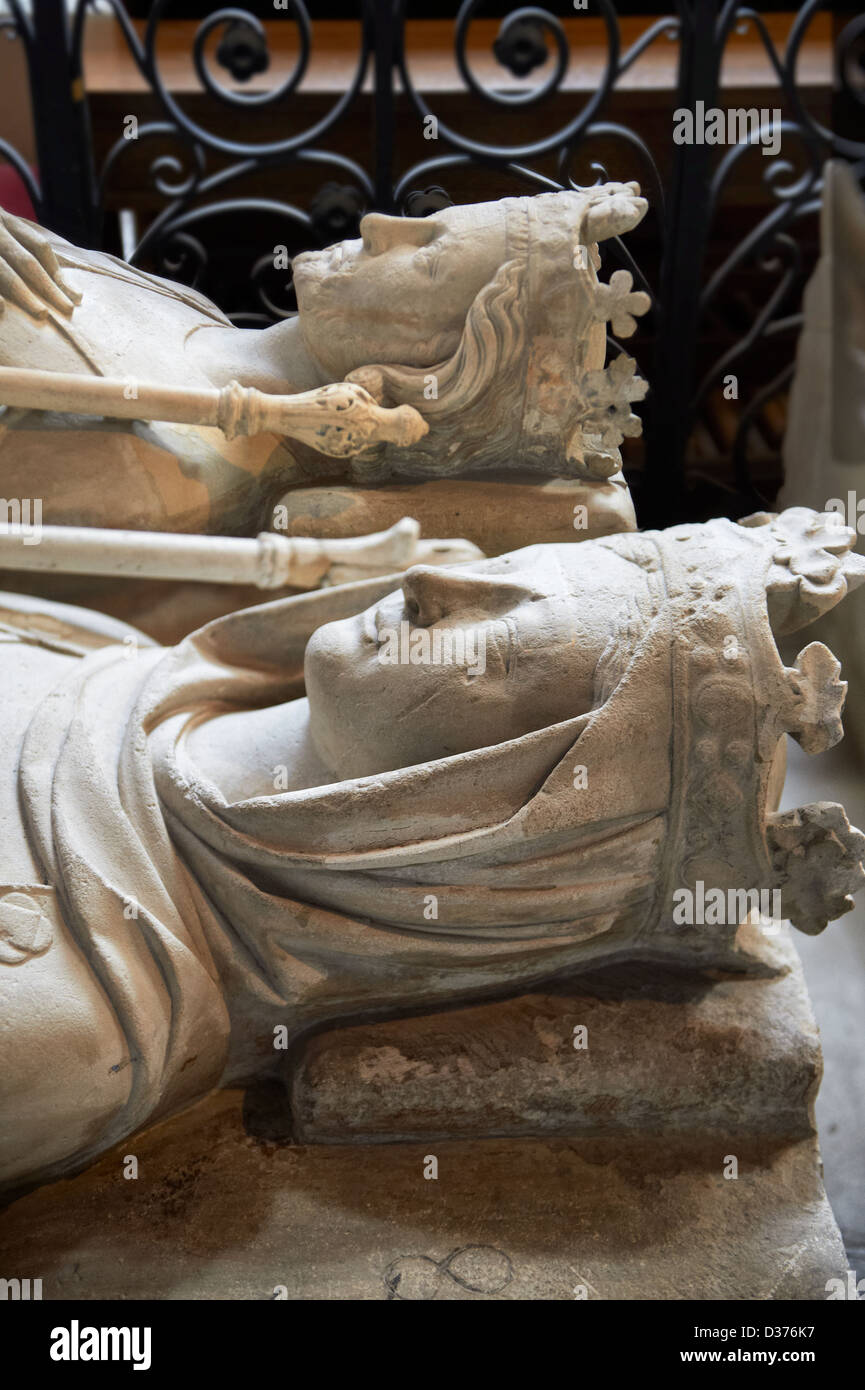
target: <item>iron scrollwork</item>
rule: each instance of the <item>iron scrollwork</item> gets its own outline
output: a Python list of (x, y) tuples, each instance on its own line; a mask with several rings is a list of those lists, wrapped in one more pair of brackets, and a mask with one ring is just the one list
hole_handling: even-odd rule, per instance
[[(727, 0), (718, 17), (716, 35), (720, 53), (735, 28), (741, 33), (751, 29), (758, 38), (776, 76), (788, 117), (780, 122), (779, 133), (784, 153), (767, 159), (762, 178), (770, 202), (766, 212), (711, 273), (700, 297), (699, 310), (703, 319), (729, 287), (738, 270), (748, 265), (759, 267), (766, 275), (765, 297), (746, 332), (709, 368), (696, 390), (691, 408), (695, 416), (711, 389), (729, 369), (746, 362), (760, 346), (784, 336), (789, 344), (787, 365), (756, 388), (740, 410), (732, 448), (734, 491), (728, 501), (729, 511), (764, 508), (774, 500), (758, 488), (748, 450), (750, 436), (766, 405), (784, 392), (794, 372), (795, 337), (802, 323), (802, 314), (794, 311), (802, 292), (804, 269), (800, 244), (793, 234), (796, 226), (819, 211), (823, 165), (832, 155), (852, 160), (860, 176), (865, 169), (865, 141), (855, 141), (820, 124), (806, 108), (796, 72), (806, 34), (822, 6), (820, 0), (806, 0), (796, 16), (782, 54), (777, 50), (763, 16), (750, 7)], [(836, 45), (836, 70), (840, 84), (860, 106), (865, 104), (854, 78), (854, 56), (865, 40), (865, 15), (847, 24)], [(718, 219), (723, 191), (751, 146), (744, 141), (730, 148), (714, 170), (709, 193), (708, 216)]]
[[(224, 305), (236, 321), (246, 324), (270, 322), (293, 311), (288, 271), (274, 276), (273, 257), (260, 252), (268, 228), (271, 241), (295, 251), (352, 234), (363, 211), (374, 203), (373, 183), (360, 163), (321, 144), (353, 105), (367, 73), (371, 50), (371, 27), (365, 13), (353, 75), (324, 116), (294, 136), (262, 141), (229, 138), (194, 119), (163, 81), (157, 45), (170, 0), (153, 0), (143, 37), (139, 38), (121, 0), (108, 0), (134, 61), (162, 107), (167, 119), (139, 125), (134, 142), (121, 136), (109, 150), (97, 180), (96, 206), (103, 207), (119, 162), (144, 140), (174, 144), (174, 153), (159, 152), (149, 164), (151, 186), (165, 204), (142, 234), (131, 260), (151, 262), (160, 271), (198, 283), (206, 275), (211, 257), (226, 241), (226, 227), (258, 219), (261, 235), (251, 249), (251, 269), (231, 279), (247, 288), (252, 298), (242, 306)], [(293, 68), (275, 87), (261, 91), (234, 91), (214, 71), (208, 56), (208, 42), (219, 34), (214, 57), (239, 83), (267, 70), (271, 62), (267, 30), (258, 17), (240, 8), (222, 8), (208, 15), (196, 28), (191, 56), (200, 85), (221, 108), (236, 113), (241, 130), (244, 112), (286, 109), (308, 70), (312, 44), (312, 24), (303, 0), (286, 0), (285, 18), (295, 26), (299, 50)], [(316, 165), (340, 179), (326, 181), (308, 212), (283, 199), (252, 197), (239, 190), (259, 171), (301, 163)], [(77, 0), (72, 29), (72, 60), (80, 77), (86, 21), (94, 0)]]

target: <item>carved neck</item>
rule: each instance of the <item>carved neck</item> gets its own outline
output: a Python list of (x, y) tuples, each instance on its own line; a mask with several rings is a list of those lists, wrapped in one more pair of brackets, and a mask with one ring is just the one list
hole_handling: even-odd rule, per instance
[(291, 394), (312, 389), (328, 383), (330, 379), (306, 348), (296, 316), (263, 330), (255, 330), (210, 326), (204, 327), (189, 339), (187, 349), (196, 359), (214, 385), (221, 387), (233, 380), (260, 390), (280, 394)]

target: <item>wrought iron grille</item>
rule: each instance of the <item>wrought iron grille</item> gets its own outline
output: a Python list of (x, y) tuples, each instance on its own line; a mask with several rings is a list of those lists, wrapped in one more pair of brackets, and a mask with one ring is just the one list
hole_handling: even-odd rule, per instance
[[(816, 0), (801, 4), (782, 50), (775, 43), (764, 14), (733, 0), (678, 0), (671, 12), (647, 23), (628, 48), (623, 46), (621, 16), (613, 0), (590, 0), (586, 12), (603, 24), (607, 61), (595, 88), (578, 96), (566, 87), (583, 16), (569, 0), (509, 9), (501, 18), (491, 48), (498, 72), (523, 84), (480, 80), (468, 46), (472, 24), (485, 12), (483, 0), (464, 0), (453, 19), (453, 56), (470, 108), (493, 111), (507, 138), (480, 140), (436, 108), (417, 81), (408, 25), (419, 9), (405, 0), (356, 0), (356, 50), (350, 75), (304, 128), (288, 133), (314, 49), (314, 26), (303, 0), (275, 0), (209, 12), (194, 29), (190, 57), (209, 111), (229, 116), (230, 128), (195, 114), (163, 77), (159, 41), (177, 0), (152, 0), (142, 31), (118, 0), (44, 0), (8, 0), (10, 14), (2, 22), (24, 45), (31, 92), (38, 173), (4, 140), (0, 151), (24, 181), (40, 221), (76, 243), (114, 249), (108, 209), (122, 163), (151, 148), (146, 176), (158, 208), (127, 253), (136, 262), (199, 285), (241, 324), (266, 323), (293, 311), (288, 275), (274, 271), (274, 244), (285, 245), (288, 254), (353, 235), (361, 215), (370, 209), (416, 216), (466, 198), (567, 187), (608, 177), (639, 178), (653, 205), (649, 233), (604, 245), (605, 258), (626, 266), (654, 298), (633, 349), (649, 383), (643, 457), (628, 459), (642, 523), (660, 524), (712, 513), (741, 514), (772, 501), (756, 476), (750, 447), (763, 415), (792, 377), (799, 297), (810, 252), (802, 231), (819, 206), (822, 164), (828, 156), (845, 158), (865, 173), (865, 14), (836, 18), (834, 52), (835, 114), (830, 125), (814, 117), (799, 82), (798, 64), (812, 24), (824, 7)], [(726, 195), (755, 151), (747, 140), (719, 152), (708, 144), (674, 144), (671, 111), (660, 149), (609, 111), (623, 78), (654, 45), (676, 45), (675, 107), (722, 106), (721, 67), (732, 33), (746, 27), (771, 63), (783, 116), (781, 152), (760, 162), (765, 203), (745, 228), (735, 226), (713, 253)], [(109, 9), (158, 113), (100, 152), (94, 146), (84, 74), (85, 42), (95, 6)], [(694, 457), (693, 443), (730, 372), (744, 374), (727, 449), (728, 474)], [(289, 74), (269, 90), (245, 86), (272, 63), (266, 20), (292, 26), (297, 56)], [(370, 118), (367, 158), (346, 154), (336, 136), (365, 115)], [(410, 126), (434, 137), (427, 157), (403, 162), (401, 133)], [(279, 133), (256, 140), (250, 127), (264, 112)], [(246, 191), (253, 180), (279, 179), (279, 195)], [(302, 205), (293, 192), (320, 181)], [(231, 275), (218, 267), (228, 252), (235, 258)], [(538, 135), (545, 110), (553, 119), (547, 134)], [(238, 237), (248, 260), (238, 274)], [(743, 308), (740, 293), (743, 276), (750, 285)]]

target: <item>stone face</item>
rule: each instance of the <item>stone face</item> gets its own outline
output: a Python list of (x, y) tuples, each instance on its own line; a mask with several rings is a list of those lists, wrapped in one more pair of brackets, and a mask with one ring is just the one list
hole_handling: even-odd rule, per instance
[(714, 1136), (724, 1143), (745, 1136), (800, 1137), (812, 1131), (812, 1106), (821, 1074), (819, 1044), (796, 951), (786, 935), (756, 944), (750, 976), (699, 977), (685, 972), (650, 970), (643, 964), (609, 968), (553, 993), (532, 993), (512, 1001), (330, 1031), (313, 1037), (295, 1061), (288, 1076), (293, 1133), (299, 1142), (337, 1144), (468, 1137), (481, 1132), (490, 1135), (610, 1136), (619, 1135)]

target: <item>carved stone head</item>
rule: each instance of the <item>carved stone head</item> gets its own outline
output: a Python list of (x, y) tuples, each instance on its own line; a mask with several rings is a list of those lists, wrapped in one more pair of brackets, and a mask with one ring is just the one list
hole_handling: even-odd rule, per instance
[(607, 285), (598, 281), (598, 242), (636, 227), (647, 209), (637, 184), (612, 183), (588, 189), (509, 198), (494, 203), (453, 207), (422, 220), (370, 214), (361, 223), (362, 239), (297, 257), (293, 264), (304, 344), (330, 376), (358, 381), (390, 404), (411, 403), (428, 419), (429, 435), (409, 452), (385, 446), (355, 462), (357, 477), (452, 475), (482, 468), (530, 469), (557, 475), (609, 476), (621, 467), (618, 447), (624, 435), (639, 434), (640, 424), (630, 407), (648, 388), (634, 373), (634, 361), (623, 355), (605, 370), (607, 322), (620, 337), (634, 332), (634, 316), (648, 310), (648, 295), (633, 289), (630, 273), (619, 270)]

